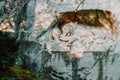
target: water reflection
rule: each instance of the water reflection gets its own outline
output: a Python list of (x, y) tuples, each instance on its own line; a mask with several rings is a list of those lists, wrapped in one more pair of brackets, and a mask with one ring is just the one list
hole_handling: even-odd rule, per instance
[[(98, 68), (98, 72), (97, 79), (95, 80), (104, 80), (104, 78), (103, 73), (104, 75), (103, 70), (104, 66), (103, 68), (104, 63), (103, 65), (104, 61), (103, 63), (104, 59), (105, 61), (109, 61), (107, 60), (108, 58), (107, 59), (108, 55), (105, 55), (108, 53), (93, 53), (94, 58), (95, 62), (97, 60), (96, 66), (97, 64)], [(107, 76), (106, 75), (106, 77), (107, 77)], [(105, 78), (105, 80), (106, 80), (106, 79)]]
[(98, 62), (98, 75), (97, 80), (103, 80), (103, 58), (100, 58)]
[[(23, 65), (27, 67), (30, 70), (34, 72), (41, 72), (48, 75), (50, 75), (46, 77), (57, 78), (59, 80), (119, 80), (119, 69), (118, 71), (120, 65), (119, 60), (120, 62), (119, 55), (120, 54), (110, 53), (85, 53), (83, 57), (81, 58), (70, 58), (68, 54), (66, 53), (55, 53), (52, 55), (46, 52), (38, 52), (40, 51), (37, 51), (41, 49), (41, 45), (36, 44), (32, 42), (28, 43), (24, 43), (24, 45), (20, 48), (22, 52), (23, 50), (25, 51), (21, 54), (23, 62)], [(28, 49), (26, 50), (23, 49)]]
[(79, 80), (80, 76), (79, 74), (78, 76), (78, 66), (79, 64), (78, 63), (79, 59), (77, 58), (73, 58), (71, 62), (72, 62), (72, 79), (75, 80)]

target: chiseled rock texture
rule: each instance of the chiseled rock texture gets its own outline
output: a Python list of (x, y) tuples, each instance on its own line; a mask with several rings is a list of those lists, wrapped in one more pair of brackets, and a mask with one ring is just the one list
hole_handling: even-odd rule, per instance
[[(25, 31), (19, 31), (19, 35), (18, 39), (20, 42), (19, 52), (21, 57), (22, 65), (33, 72), (45, 74), (48, 79), (49, 80), (119, 80), (120, 78), (120, 72), (119, 68), (120, 64), (119, 62), (120, 58), (119, 56), (120, 50), (119, 35), (114, 41), (109, 38), (111, 37), (105, 37), (106, 33), (99, 29), (94, 29), (90, 30), (82, 27), (86, 26), (84, 25), (79, 25), (75, 23), (74, 24), (70, 23), (63, 26), (63, 31), (66, 33), (64, 34), (68, 33), (68, 36), (63, 35), (61, 35), (60, 30), (57, 28), (50, 30), (42, 37), (39, 37), (37, 40), (36, 37), (40, 35), (41, 32), (47, 29), (52, 22), (52, 21), (56, 19), (56, 17), (57, 13), (62, 12), (70, 11), (74, 11), (79, 4), (81, 0), (30, 0), (26, 7), (26, 12), (24, 12), (26, 15), (26, 21), (27, 25)], [(80, 5), (79, 9), (77, 10), (84, 9), (97, 9), (110, 10), (117, 17), (117, 21), (119, 21), (120, 14), (119, 7), (119, 0), (110, 1), (108, 0), (85, 0), (84, 4)], [(72, 29), (71, 29), (65, 26), (71, 26)], [(69, 36), (69, 35), (70, 30), (72, 35), (71, 37), (71, 35)], [(92, 31), (97, 34), (95, 35), (90, 31)], [(51, 34), (54, 38), (52, 41)], [(116, 25), (119, 27), (119, 24)]]

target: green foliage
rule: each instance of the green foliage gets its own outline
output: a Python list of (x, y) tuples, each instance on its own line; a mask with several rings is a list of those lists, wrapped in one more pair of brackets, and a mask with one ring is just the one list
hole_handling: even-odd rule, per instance
[(27, 70), (26, 70), (19, 66), (14, 66), (17, 59), (18, 59), (19, 55), (17, 52), (18, 48), (19, 48), (19, 44), (15, 42), (17, 41), (16, 40), (15, 38), (11, 38), (9, 35), (9, 33), (0, 32), (0, 80), (45, 80), (45, 78), (39, 74), (35, 74), (30, 72)]
[(0, 79), (3, 80), (11, 80), (9, 78), (5, 77), (1, 78)]
[(39, 74), (35, 74), (30, 72), (31, 71), (26, 70), (21, 67), (17, 66), (9, 66), (11, 67), (7, 68), (7, 74), (1, 78), (0, 79), (1, 80), (12, 80), (10, 79), (15, 80), (45, 80), (45, 78)]

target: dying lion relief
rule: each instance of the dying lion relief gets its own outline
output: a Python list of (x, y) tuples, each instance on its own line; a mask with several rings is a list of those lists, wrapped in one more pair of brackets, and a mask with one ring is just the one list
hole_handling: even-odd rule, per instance
[(57, 17), (59, 18), (55, 21), (53, 22), (55, 23), (51, 23), (54, 25), (50, 25), (48, 28), (48, 30), (51, 28), (55, 28), (53, 27), (58, 26), (58, 29), (59, 27), (61, 31), (62, 26), (68, 23), (74, 22), (73, 23), (77, 22), (79, 24), (85, 25), (90, 27), (97, 28), (101, 28), (105, 30), (105, 31), (110, 33), (110, 34), (114, 35), (115, 31), (115, 27), (114, 22), (115, 24), (115, 17), (113, 13), (112, 15), (112, 12), (104, 10), (96, 9), (86, 9), (84, 10), (79, 10), (75, 12), (76, 11), (61, 12)]
[(113, 34), (113, 29), (115, 21), (114, 15), (109, 11), (106, 11), (97, 9), (93, 9), (91, 10), (79, 10), (76, 12), (72, 11), (68, 12), (64, 12), (60, 14), (62, 16), (58, 16), (61, 18), (58, 18), (58, 20), (56, 24), (60, 27), (65, 24), (72, 22), (77, 22), (79, 24), (87, 25), (93, 27), (99, 27), (107, 29), (110, 29)]

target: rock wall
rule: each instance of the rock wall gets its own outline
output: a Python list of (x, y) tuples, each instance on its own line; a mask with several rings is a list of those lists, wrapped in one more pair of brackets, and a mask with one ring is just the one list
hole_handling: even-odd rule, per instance
[[(27, 24), (27, 28), (25, 31), (21, 31), (19, 34), (19, 39), (21, 44), (18, 52), (20, 53), (23, 67), (27, 68), (33, 72), (42, 73), (49, 79), (47, 80), (87, 80), (118, 80), (120, 79), (119, 75), (120, 71), (118, 70), (119, 65), (119, 36), (117, 36), (118, 38), (114, 41), (108, 38), (109, 40), (103, 43), (109, 43), (104, 45), (106, 46), (111, 45), (105, 50), (101, 51), (103, 48), (98, 51), (93, 51), (98, 45), (95, 46), (92, 51), (93, 52), (89, 51), (85, 53), (84, 53), (81, 58), (81, 54), (80, 53), (80, 57), (76, 58), (71, 57), (69, 52), (70, 52), (71, 47), (67, 48), (65, 45), (69, 46), (70, 44), (69, 42), (62, 45), (61, 44), (62, 40), (60, 43), (59, 34), (59, 29), (55, 28), (57, 29), (49, 30), (43, 37), (39, 37), (37, 40), (36, 37), (39, 36), (43, 31), (47, 30), (47, 29), (52, 22), (52, 21), (56, 19), (56, 13), (59, 12), (74, 11), (78, 5), (80, 1), (81, 0), (70, 0), (72, 1), (66, 0), (30, 0), (26, 7), (27, 10), (26, 10), (25, 14), (27, 15), (26, 20)], [(119, 11), (117, 10), (119, 7), (118, 2), (119, 4), (119, 0), (111, 1), (107, 0), (101, 1), (103, 0), (85, 0), (84, 4), (79, 7), (78, 9), (102, 9), (109, 10), (114, 13), (117, 17), (119, 22)], [(54, 33), (56, 41), (51, 39), (51, 34), (53, 34)], [(64, 50), (60, 51), (59, 52), (60, 46)], [(80, 46), (75, 46), (79, 49), (80, 49)], [(75, 32), (80, 34), (78, 30)], [(77, 37), (72, 37), (72, 40), (73, 39)], [(47, 47), (46, 43), (49, 42)], [(68, 40), (72, 41), (71, 40), (71, 39), (67, 39)], [(52, 50), (51, 46), (52, 47), (54, 48)], [(97, 34), (102, 34), (100, 33), (99, 33)], [(87, 47), (86, 43), (85, 44)], [(113, 45), (112, 47), (110, 46)]]

